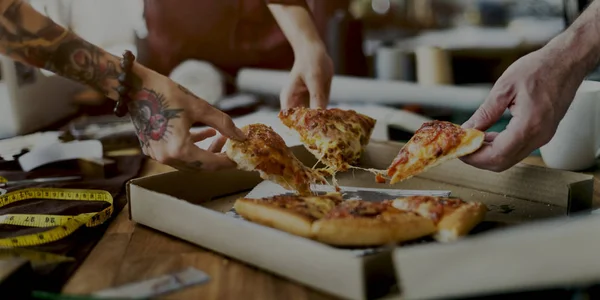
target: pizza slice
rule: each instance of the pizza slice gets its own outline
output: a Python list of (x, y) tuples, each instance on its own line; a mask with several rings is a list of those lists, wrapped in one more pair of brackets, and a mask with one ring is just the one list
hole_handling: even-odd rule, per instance
[(308, 238), (312, 238), (312, 225), (314, 221), (322, 218), (337, 205), (343, 201), (339, 194), (329, 194), (322, 196), (313, 196), (303, 197), (295, 195), (284, 195), (258, 199), (242, 198), (237, 200), (234, 205), (235, 211), (246, 220), (277, 229), (299, 236)]
[(487, 211), (487, 207), (482, 202), (466, 202), (457, 198), (449, 198), (429, 196), (411, 196), (403, 198), (399, 198), (392, 201), (394, 207), (402, 210), (414, 212), (433, 221), (437, 228), (433, 238), (441, 242), (448, 242), (456, 240), (463, 236), (467, 235), (476, 225), (483, 221)]
[(318, 241), (335, 246), (352, 247), (380, 246), (387, 244), (395, 244), (424, 237), (433, 234), (436, 228), (433, 222), (429, 219), (412, 212), (403, 211), (393, 207), (391, 201), (373, 202), (358, 200), (349, 200), (343, 202), (330, 211), (322, 218), (314, 222), (312, 228), (313, 238)]
[(325, 165), (331, 175), (348, 170), (351, 166), (357, 164), (369, 141), (377, 120), (353, 110), (345, 110), (337, 108), (326, 109), (298, 107), (284, 110), (280, 112), (278, 117), (285, 126), (297, 132), (304, 147)]
[[(425, 123), (417, 130), (413, 136), (401, 149), (387, 170), (388, 177), (391, 177), (390, 184), (393, 184), (405, 180), (428, 170), (445, 162), (474, 152), (482, 146), (484, 141), (484, 132), (474, 129), (466, 129), (447, 121), (431, 121)], [(377, 182), (381, 182), (379, 177)]]
[(224, 146), (226, 155), (237, 164), (238, 169), (249, 171), (258, 171), (262, 179), (273, 181), (286, 189), (295, 191), (301, 195), (311, 195), (312, 191), (310, 185), (314, 183), (327, 183), (323, 176), (316, 171), (306, 166), (298, 160), (287, 146), (281, 136), (274, 131), (271, 127), (264, 124), (257, 123), (245, 126), (241, 128), (248, 138), (244, 141), (237, 141), (229, 139)]

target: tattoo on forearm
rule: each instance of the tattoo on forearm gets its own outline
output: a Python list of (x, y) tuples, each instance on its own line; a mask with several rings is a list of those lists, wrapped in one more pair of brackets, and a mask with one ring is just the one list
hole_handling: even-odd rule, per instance
[(136, 100), (129, 103), (130, 116), (135, 127), (142, 147), (148, 147), (151, 141), (166, 141), (169, 130), (172, 126), (170, 120), (181, 117), (180, 116), (184, 109), (176, 109), (168, 108), (165, 102), (164, 96), (152, 90), (143, 88), (133, 96)]
[(34, 17), (42, 20), (43, 26), (33, 26), (40, 20), (26, 21), (31, 17), (25, 9), (22, 1), (16, 0), (5, 10), (0, 19), (0, 46), (7, 55), (39, 68), (43, 68), (91, 87), (107, 95), (112, 89), (108, 87), (107, 79), (116, 79), (120, 70), (119, 66), (109, 59), (107, 54), (97, 47), (87, 42), (55, 23), (51, 19), (41, 16)]

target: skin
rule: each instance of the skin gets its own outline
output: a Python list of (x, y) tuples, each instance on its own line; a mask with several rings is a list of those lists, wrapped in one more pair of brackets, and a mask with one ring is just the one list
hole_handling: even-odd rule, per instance
[(288, 40), (294, 52), (295, 60), (292, 68), (287, 86), (280, 92), (280, 100), (282, 109), (301, 106), (316, 108), (325, 108), (329, 102), (330, 87), (333, 75), (333, 64), (331, 59), (308, 11), (300, 6), (273, 4), (269, 4), (268, 6), (277, 23)]
[(468, 156), (462, 157), (463, 161), (478, 168), (498, 172), (507, 170), (528, 156), (531, 152), (549, 142), (555, 133), (559, 123), (566, 113), (579, 86), (587, 75), (600, 61), (600, 0), (592, 3), (569, 28), (549, 42), (546, 46), (519, 59), (508, 68), (494, 85), (488, 97), (463, 127), (486, 130), (497, 122), (505, 110), (509, 109), (513, 117), (503, 132), (486, 132), (486, 142), (480, 150)]
[[(132, 100), (128, 105), (130, 118), (135, 126), (142, 151), (157, 161), (185, 171), (216, 170), (235, 167), (235, 163), (220, 152), (227, 138), (241, 141), (246, 138), (242, 131), (236, 127), (230, 117), (172, 80), (145, 67), (138, 63), (134, 63), (129, 84), (132, 88), (129, 95)], [(18, 0), (0, 0), (0, 53), (20, 62), (51, 71), (59, 75), (89, 86), (111, 99), (117, 101), (119, 97), (117, 91), (118, 83), (117, 78), (122, 71), (119, 58), (88, 42), (42, 15), (25, 2)], [(306, 24), (308, 12), (300, 12), (282, 7), (275, 7), (277, 17), (298, 17), (297, 25)], [(323, 54), (309, 42), (300, 47), (302, 36), (294, 39), (299, 53)], [(216, 135), (218, 131), (220, 135), (207, 150), (197, 147), (194, 143)], [(311, 30), (296, 30), (288, 28), (294, 21), (285, 21), (287, 33), (293, 35), (302, 34), (312, 37)], [(191, 124), (198, 122), (207, 124), (210, 128), (194, 134), (190, 133)], [(298, 77), (307, 78), (313, 69), (298, 71)], [(297, 61), (315, 60), (310, 58), (302, 57)], [(291, 90), (297, 89), (295, 84)]]

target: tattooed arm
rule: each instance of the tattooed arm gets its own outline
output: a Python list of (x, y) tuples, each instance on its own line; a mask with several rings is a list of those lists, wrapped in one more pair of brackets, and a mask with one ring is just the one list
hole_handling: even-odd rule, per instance
[[(173, 81), (135, 62), (132, 69), (133, 77), (130, 83), (133, 87), (130, 95), (133, 100), (129, 106), (129, 111), (144, 153), (156, 159), (160, 162), (187, 169), (194, 168), (217, 169), (231, 166), (232, 162), (225, 157), (197, 148), (193, 143), (216, 134), (212, 129), (193, 135), (188, 130), (194, 122), (202, 122), (220, 131), (224, 136), (237, 139), (244, 139), (243, 135), (228, 116), (194, 95)], [(26, 2), (19, 0), (0, 0), (0, 53), (20, 62), (51, 71), (59, 75), (92, 87), (115, 101), (118, 97), (116, 90), (118, 86), (117, 77), (121, 71), (119, 58), (84, 40), (71, 31), (65, 29), (37, 11)], [(210, 148), (216, 152), (220, 151), (221, 140)]]

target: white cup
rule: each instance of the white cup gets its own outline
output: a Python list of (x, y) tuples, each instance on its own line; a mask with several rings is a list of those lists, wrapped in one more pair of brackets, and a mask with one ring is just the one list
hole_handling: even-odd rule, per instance
[(540, 148), (541, 155), (546, 165), (551, 168), (573, 171), (579, 171), (588, 169), (595, 166), (597, 157), (600, 155), (600, 82), (592, 81), (583, 81), (577, 91), (573, 101), (564, 117), (559, 124), (556, 132), (550, 142)]

